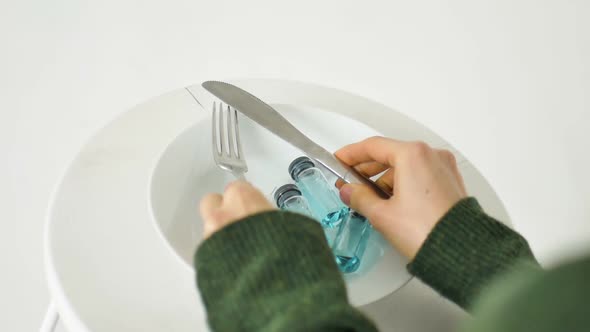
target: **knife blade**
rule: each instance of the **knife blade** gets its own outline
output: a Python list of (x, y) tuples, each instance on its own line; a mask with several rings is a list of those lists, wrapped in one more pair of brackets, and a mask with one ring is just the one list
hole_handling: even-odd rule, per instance
[(222, 101), (234, 108), (274, 134), (285, 141), (296, 147), (313, 160), (323, 166), (328, 170), (347, 183), (355, 183), (369, 185), (380, 197), (387, 198), (391, 196), (389, 193), (384, 191), (372, 181), (364, 177), (353, 168), (339, 160), (331, 153), (313, 141), (295, 127), (277, 111), (269, 105), (248, 92), (240, 88), (228, 83), (216, 81), (205, 81), (201, 86)]

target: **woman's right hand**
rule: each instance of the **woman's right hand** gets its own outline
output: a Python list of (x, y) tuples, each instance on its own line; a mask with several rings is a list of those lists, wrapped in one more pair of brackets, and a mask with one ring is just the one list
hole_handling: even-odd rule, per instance
[(373, 137), (357, 143), (345, 146), (335, 153), (338, 158), (356, 169), (366, 176), (371, 177), (386, 171), (376, 182), (381, 188), (394, 193), (389, 199), (383, 199), (366, 186), (358, 184), (340, 184), (340, 194), (342, 201), (369, 219), (374, 227), (395, 247), (409, 259), (413, 259), (430, 232), (441, 218), (459, 201), (467, 196), (462, 177), (459, 171), (453, 154), (446, 150), (433, 149), (423, 142), (404, 142), (382, 137)]

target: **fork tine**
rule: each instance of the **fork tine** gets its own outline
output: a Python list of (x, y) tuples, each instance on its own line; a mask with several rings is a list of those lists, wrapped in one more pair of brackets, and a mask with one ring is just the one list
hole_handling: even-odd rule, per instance
[(212, 115), (212, 148), (214, 156), (215, 157), (219, 154), (218, 143), (217, 145), (218, 139), (218, 133), (216, 120), (217, 116), (217, 112), (216, 108), (217, 108), (216, 102), (213, 102)]
[(226, 130), (226, 126), (224, 122), (224, 109), (223, 111), (224, 104), (220, 102), (219, 105), (219, 122), (218, 124), (219, 128), (219, 132), (220, 148), (219, 155), (223, 155), (224, 154), (224, 150), (227, 145), (227, 137), (225, 132)]
[(229, 147), (228, 156), (232, 156), (232, 155), (237, 157), (237, 153), (234, 147), (235, 131), (235, 130), (232, 126), (232, 118), (231, 109), (229, 105), (228, 104), (226, 113), (227, 115), (227, 129), (228, 133)]
[(244, 174), (248, 169), (243, 153), (239, 134), (238, 115), (236, 109), (219, 101), (213, 102), (212, 116), (213, 154), (215, 162), (219, 168), (232, 173), (238, 179), (244, 179)]
[(238, 116), (237, 111), (238, 110), (234, 109), (234, 121), (235, 137), (237, 148), (237, 156), (239, 159), (243, 159), (243, 154), (242, 150), (240, 136), (239, 131), (238, 120)]

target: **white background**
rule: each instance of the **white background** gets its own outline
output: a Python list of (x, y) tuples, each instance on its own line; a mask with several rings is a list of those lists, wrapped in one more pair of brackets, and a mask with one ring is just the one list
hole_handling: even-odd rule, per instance
[(330, 85), (383, 101), (436, 131), (468, 157), (488, 179), (504, 201), (517, 229), (524, 234), (543, 263), (550, 266), (560, 259), (586, 251), (590, 240), (590, 25), (590, 2), (582, 0), (528, 1), (233, 1), (90, 1), (67, 0), (45, 1), (1, 1), (0, 10), (0, 218), (3, 227), (0, 233), (0, 329), (8, 331), (32, 331), (38, 327), (49, 298), (44, 279), (42, 255), (42, 234), (45, 211), (52, 191), (68, 163), (92, 133), (135, 104), (172, 89), (210, 79), (250, 77), (286, 78)]

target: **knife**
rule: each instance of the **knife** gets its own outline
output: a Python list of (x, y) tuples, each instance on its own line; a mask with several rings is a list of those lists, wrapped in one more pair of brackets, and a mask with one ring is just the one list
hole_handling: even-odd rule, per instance
[(389, 193), (384, 191), (372, 181), (364, 177), (353, 168), (338, 159), (331, 153), (313, 141), (295, 127), (285, 118), (271, 106), (244, 90), (231, 84), (217, 81), (207, 81), (202, 84), (203, 88), (227, 104), (234, 108), (274, 134), (294, 146), (300, 150), (313, 160), (322, 165), (328, 170), (347, 183), (365, 184), (372, 188), (380, 197), (387, 198), (391, 196)]

